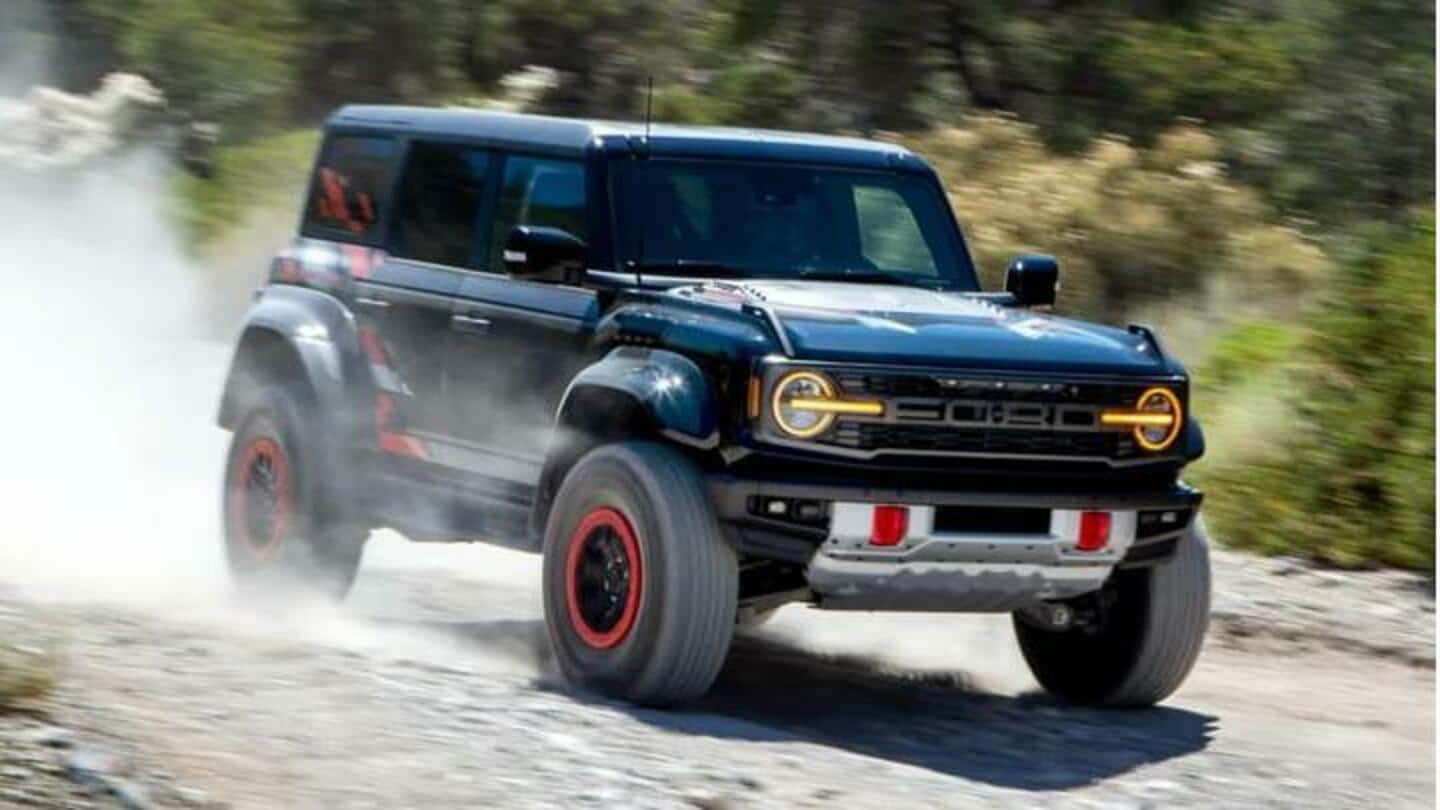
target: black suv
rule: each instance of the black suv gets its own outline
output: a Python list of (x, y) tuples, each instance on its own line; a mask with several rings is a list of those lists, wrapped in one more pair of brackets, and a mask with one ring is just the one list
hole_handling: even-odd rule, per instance
[(832, 610), (1010, 611), (1024, 655), (1044, 688), (1078, 703), (1148, 705), (1172, 693), (1194, 663), (1208, 622), (1209, 564), (1197, 493), (1179, 481), (1180, 470), (1203, 453), (1202, 431), (1187, 411), (1188, 376), (1146, 327), (1110, 328), (1052, 316), (1058, 265), (1045, 255), (1015, 259), (1002, 292), (984, 292), (935, 171), (905, 148), (861, 140), (783, 133), (602, 122), (458, 110), (357, 106), (342, 109), (328, 121), (296, 241), (276, 256), (245, 320), (218, 418), (234, 435), (223, 493), (226, 552), (239, 586), (298, 585), (338, 599), (352, 584), (369, 530), (388, 526), (418, 541), (488, 541), (543, 552), (545, 617), (558, 661), (570, 680), (645, 705), (676, 703), (703, 695), (721, 667), (736, 629), (793, 600)]

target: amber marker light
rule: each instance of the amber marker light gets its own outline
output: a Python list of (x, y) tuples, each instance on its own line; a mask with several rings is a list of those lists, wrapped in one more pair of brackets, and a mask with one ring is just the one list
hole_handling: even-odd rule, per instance
[(1108, 410), (1101, 413), (1101, 425), (1131, 427), (1136, 442), (1146, 451), (1157, 452), (1170, 447), (1178, 437), (1183, 420), (1182, 408), (1177, 396), (1169, 389), (1157, 387), (1146, 390), (1138, 399), (1133, 410)]
[(761, 413), (762, 405), (762, 392), (763, 384), (761, 378), (757, 375), (752, 375), (749, 380), (747, 395), (747, 416), (751, 419), (758, 419)]

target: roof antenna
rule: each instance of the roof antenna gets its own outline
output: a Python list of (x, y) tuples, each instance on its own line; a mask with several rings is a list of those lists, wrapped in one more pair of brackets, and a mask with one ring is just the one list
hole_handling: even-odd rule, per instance
[(645, 114), (645, 137), (647, 148), (650, 137), (652, 115), (653, 93), (653, 74), (647, 74), (647, 90)]

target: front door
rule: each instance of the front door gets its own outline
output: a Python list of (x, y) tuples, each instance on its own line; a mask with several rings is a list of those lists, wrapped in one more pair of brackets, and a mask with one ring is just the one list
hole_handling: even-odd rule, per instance
[(462, 284), (455, 306), (455, 319), (463, 324), (463, 337), (450, 357), (450, 378), (457, 401), (465, 410), (461, 422), (464, 440), (480, 454), (471, 461), (477, 472), (531, 485), (539, 479), (540, 468), (551, 441), (556, 411), (570, 380), (586, 361), (585, 351), (598, 316), (598, 304), (594, 292), (579, 288), (517, 281), (500, 275), (468, 277)]
[(449, 355), (449, 378), (456, 401), (462, 405), (461, 437), (474, 454), (469, 463), (482, 474), (528, 484), (536, 483), (551, 437), (557, 407), (571, 378), (587, 361), (586, 351), (600, 312), (596, 292), (582, 287), (515, 280), (504, 274), (501, 257), (505, 236), (517, 223), (557, 227), (585, 240), (588, 218), (584, 164), (576, 161), (513, 155), (505, 158), (499, 197), (491, 224), (485, 272), (467, 273), (456, 296), (451, 327), (458, 338), (456, 348)]

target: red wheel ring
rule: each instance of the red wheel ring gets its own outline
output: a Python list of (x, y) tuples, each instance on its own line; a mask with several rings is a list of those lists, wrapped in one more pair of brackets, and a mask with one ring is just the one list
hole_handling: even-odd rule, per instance
[(267, 437), (252, 439), (240, 454), (229, 494), (232, 531), (241, 536), (258, 556), (268, 556), (280, 543), (288, 529), (291, 507), (291, 479), (288, 459), (277, 441)]
[(599, 650), (614, 648), (627, 637), (636, 622), (643, 588), (643, 563), (638, 540), (631, 525), (621, 512), (609, 507), (599, 507), (587, 514), (572, 532), (567, 549), (565, 586), (567, 610), (572, 628), (586, 645)]

